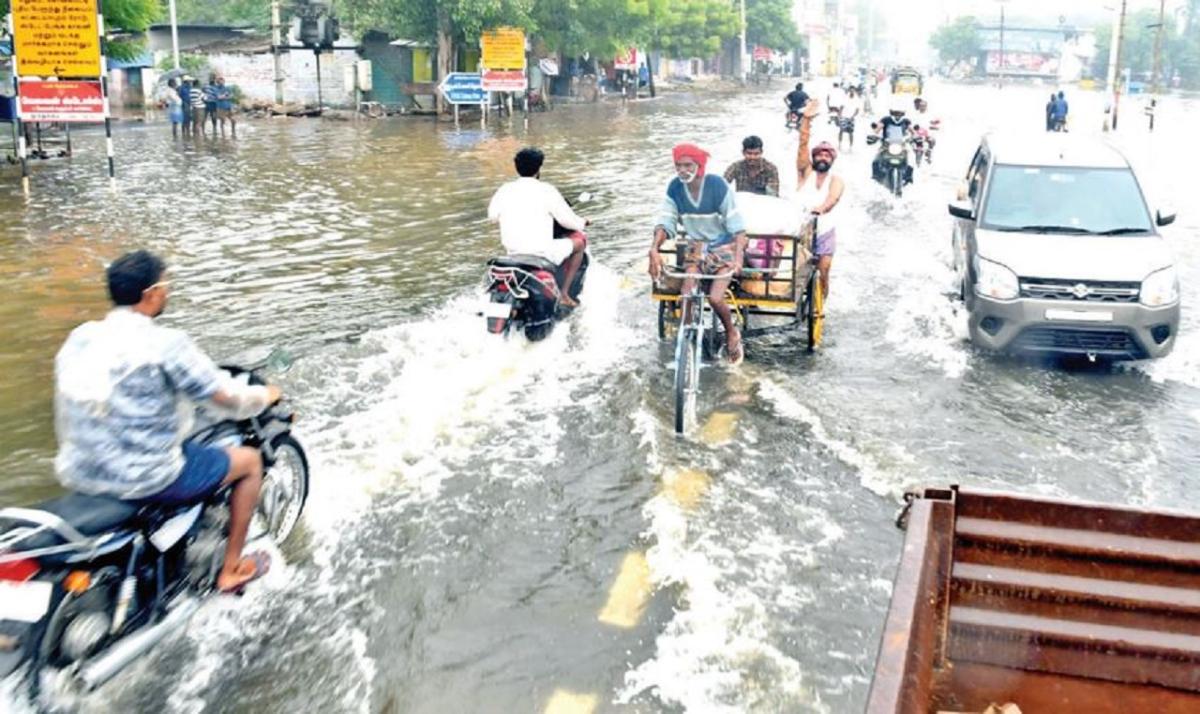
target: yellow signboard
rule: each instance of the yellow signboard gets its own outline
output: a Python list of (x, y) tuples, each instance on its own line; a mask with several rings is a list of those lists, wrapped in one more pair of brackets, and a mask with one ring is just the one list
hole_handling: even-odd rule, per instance
[(12, 0), (11, 6), (17, 73), (22, 76), (88, 78), (101, 78), (100, 45), (96, 0)]
[(498, 28), (483, 33), (481, 39), (481, 65), (487, 69), (494, 70), (522, 70), (526, 67), (525, 58), (525, 38), (524, 31), (516, 28)]

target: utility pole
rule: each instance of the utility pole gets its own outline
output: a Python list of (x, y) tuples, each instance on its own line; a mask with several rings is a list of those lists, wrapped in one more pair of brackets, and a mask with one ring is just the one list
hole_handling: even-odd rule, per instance
[(1156, 99), (1160, 93), (1161, 83), (1161, 58), (1163, 38), (1165, 26), (1165, 0), (1160, 0), (1160, 11), (1155, 41), (1154, 58), (1153, 83), (1153, 93)]
[(1118, 111), (1120, 95), (1122, 52), (1122, 45), (1124, 37), (1124, 28), (1127, 6), (1127, 0), (1122, 0), (1115, 42), (1116, 74), (1113, 85), (1112, 128), (1115, 132), (1118, 126)]
[(1003, 86), (1003, 81), (1005, 61), (1005, 13), (1004, 0), (1000, 0), (1001, 4), (1000, 11), (1000, 21), (999, 42), (1000, 48), (997, 66), (998, 86)]
[(281, 10), (279, 0), (273, 0), (271, 7), (272, 52), (273, 56), (273, 76), (275, 92), (275, 104), (282, 105), (284, 100), (283, 91), (283, 85), (284, 81), (281, 63), (281, 47), (282, 43), (281, 20)]
[(179, 49), (176, 4), (176, 0), (169, 0), (169, 17), (171, 29), (172, 48), (173, 56), (174, 69), (178, 71), (181, 67)]
[(740, 14), (741, 22), (739, 63), (741, 82), (745, 86), (747, 79), (746, 56), (747, 51), (746, 40), (746, 9), (745, 0), (740, 0)]

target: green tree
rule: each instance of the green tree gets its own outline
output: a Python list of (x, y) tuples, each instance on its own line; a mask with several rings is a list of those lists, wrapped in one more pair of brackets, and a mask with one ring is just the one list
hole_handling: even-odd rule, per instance
[(955, 65), (969, 61), (981, 52), (982, 44), (977, 21), (973, 16), (960, 16), (953, 21), (937, 28), (929, 40), (929, 45), (938, 52), (940, 60), (946, 64)]
[(653, 30), (650, 46), (677, 58), (696, 57), (710, 57), (719, 52), (723, 38), (737, 37), (739, 30), (739, 17), (728, 0), (665, 0), (659, 3), (651, 2), (650, 26)]
[(747, 45), (752, 46), (763, 46), (779, 51), (787, 51), (797, 48), (801, 43), (792, 14), (792, 2), (788, 0), (746, 0), (746, 25)]
[(586, 52), (601, 58), (609, 58), (643, 39), (642, 32), (649, 16), (649, 3), (633, 0), (537, 0), (532, 9), (532, 30), (543, 45), (567, 56), (575, 56)]
[[(1153, 9), (1142, 9), (1127, 15), (1122, 36), (1121, 65), (1120, 72), (1128, 69), (1135, 80), (1152, 80), (1157, 32), (1158, 11)], [(1193, 25), (1197, 28), (1190, 32), (1178, 33), (1172, 15), (1166, 15), (1163, 33), (1162, 59), (1161, 70), (1166, 85), (1176, 69), (1189, 86), (1195, 86), (1200, 79), (1200, 67), (1196, 66), (1200, 58), (1200, 25)], [(1096, 52), (1092, 68), (1094, 76), (1102, 78), (1106, 77), (1112, 43), (1111, 25), (1106, 23), (1095, 28), (1096, 42)]]
[(271, 0), (222, 0), (218, 2), (213, 0), (176, 0), (177, 20), (181, 23), (196, 23), (219, 24), (238, 26), (252, 26), (259, 29), (270, 28)]

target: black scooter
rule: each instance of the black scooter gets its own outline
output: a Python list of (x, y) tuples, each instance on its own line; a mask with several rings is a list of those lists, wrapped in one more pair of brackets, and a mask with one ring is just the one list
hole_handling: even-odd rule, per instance
[(872, 164), (873, 179), (885, 186), (895, 197), (901, 197), (904, 185), (912, 182), (912, 168), (909, 161), (908, 140), (888, 141), (882, 141), (878, 135), (867, 136), (867, 143), (871, 145), (879, 143), (881, 148)]

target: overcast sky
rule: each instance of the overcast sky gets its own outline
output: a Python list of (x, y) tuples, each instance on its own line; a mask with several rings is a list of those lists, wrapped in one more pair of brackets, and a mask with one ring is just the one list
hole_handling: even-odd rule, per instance
[[(914, 61), (924, 58), (928, 53), (927, 39), (932, 30), (947, 20), (963, 15), (975, 15), (981, 22), (998, 24), (1001, 4), (999, 0), (911, 0), (905, 3), (877, 0), (877, 10), (886, 17), (889, 36), (896, 40), (903, 58)], [(1055, 26), (1062, 17), (1069, 23), (1092, 25), (1112, 16), (1105, 6), (1119, 8), (1120, 0), (1007, 0), (1004, 4), (1006, 19), (1034, 20), (1040, 25)], [(1128, 0), (1128, 11), (1143, 8), (1158, 8), (1160, 0)], [(1182, 5), (1184, 0), (1167, 0), (1167, 13)]]

